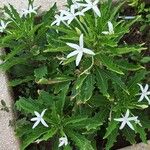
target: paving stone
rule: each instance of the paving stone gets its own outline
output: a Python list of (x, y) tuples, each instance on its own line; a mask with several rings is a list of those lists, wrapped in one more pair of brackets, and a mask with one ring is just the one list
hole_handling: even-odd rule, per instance
[(150, 141), (148, 141), (148, 144), (141, 143), (130, 146), (120, 149), (117, 150), (150, 150)]
[[(14, 132), (14, 128), (8, 125), (10, 120), (14, 120), (15, 117), (14, 116), (13, 108), (14, 101), (12, 97), (11, 92), (9, 88), (7, 82), (8, 84), (8, 79), (5, 73), (1, 70), (0, 71), (0, 101), (3, 100), (6, 102), (7, 107), (9, 107), (9, 112), (4, 111), (0, 111), (0, 138), (1, 136), (0, 143), (0, 150), (19, 150), (19, 141), (16, 137)], [(0, 108), (2, 107), (0, 104)], [(1, 53), (1, 49), (0, 51)], [(1, 60), (0, 62), (1, 64)]]

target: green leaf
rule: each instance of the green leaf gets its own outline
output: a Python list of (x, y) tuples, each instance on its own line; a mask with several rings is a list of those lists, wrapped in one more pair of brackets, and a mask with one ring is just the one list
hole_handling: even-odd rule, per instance
[(61, 52), (70, 51), (71, 50), (70, 47), (66, 46), (62, 46), (64, 47), (49, 47), (45, 50), (43, 51), (46, 52)]
[(130, 142), (132, 145), (136, 143), (135, 136), (136, 138), (136, 136), (135, 132), (130, 129), (129, 127), (125, 127), (122, 131), (123, 135), (125, 136), (126, 140)]
[(115, 64), (113, 58), (107, 56), (103, 54), (98, 54), (97, 56), (104, 66), (105, 66), (110, 70), (119, 74), (124, 75), (124, 74), (121, 69), (116, 65), (118, 64)]
[(9, 85), (10, 86), (14, 87), (23, 83), (24, 83), (34, 80), (34, 77), (32, 76), (27, 76), (26, 78), (22, 79), (17, 79), (13, 80), (8, 83)]
[(43, 67), (40, 67), (34, 70), (34, 75), (36, 78), (38, 80), (42, 78), (46, 75), (47, 75), (48, 71), (46, 66), (41, 66)]
[(67, 130), (66, 133), (68, 136), (68, 137), (72, 138), (71, 139), (80, 150), (94, 150), (94, 149), (91, 144), (91, 142), (82, 135), (72, 130)]
[(83, 74), (77, 78), (75, 85), (76, 90), (79, 90), (77, 89), (81, 88), (82, 85), (84, 81), (87, 77), (87, 74)]
[(63, 85), (61, 89), (61, 93), (60, 91), (59, 95), (60, 98), (56, 103), (57, 112), (59, 112), (59, 114), (63, 114), (63, 111), (66, 99), (68, 91), (70, 84), (70, 82), (65, 83), (61, 84)]
[(80, 94), (80, 98), (82, 102), (87, 102), (92, 96), (94, 88), (95, 80), (93, 75), (91, 74), (89, 74), (84, 81), (82, 86), (81, 89)]
[(138, 72), (133, 76), (135, 77), (131, 77), (133, 78), (128, 82), (128, 89), (130, 90), (131, 89), (132, 90), (134, 86), (137, 86), (137, 82), (138, 83), (146, 77), (144, 76), (148, 73), (144, 70), (143, 70), (139, 72)]
[(55, 77), (54, 79), (50, 79), (42, 78), (38, 81), (36, 82), (39, 84), (47, 84), (51, 85), (52, 84), (56, 84), (70, 81), (74, 80), (74, 78), (73, 77), (65, 76), (61, 76), (59, 77)]
[(27, 99), (23, 97), (20, 97), (18, 101), (16, 101), (15, 105), (17, 108), (17, 110), (27, 113), (32, 113), (32, 115), (34, 111), (36, 111), (40, 110), (40, 107), (37, 101), (33, 100), (30, 98)]
[(107, 77), (115, 83), (123, 90), (128, 94), (129, 94), (129, 92), (126, 86), (119, 76), (118, 77), (115, 73), (108, 71), (104, 70), (106, 71), (103, 70), (103, 71)]
[(135, 130), (140, 134), (140, 138), (141, 138), (143, 143), (147, 144), (147, 134), (145, 130), (146, 129), (138, 125), (136, 125)]
[(109, 122), (109, 124), (107, 128), (107, 132), (106, 132), (104, 137), (102, 138), (106, 139), (109, 135), (111, 135), (113, 131), (117, 128), (119, 127), (117, 127), (118, 123), (117, 121), (111, 120), (113, 121)]
[(83, 121), (87, 120), (87, 116), (72, 116), (69, 118), (67, 118), (63, 121), (65, 126), (70, 124), (74, 124), (79, 123)]
[(141, 69), (145, 69), (144, 68), (143, 66), (137, 64), (137, 65), (130, 63), (129, 63), (125, 61), (118, 61), (117, 64), (120, 68), (131, 71), (136, 71)]
[(42, 141), (46, 141), (53, 137), (57, 132), (57, 129), (54, 127), (53, 127), (43, 135), (40, 139)]
[(102, 70), (99, 69), (101, 68), (96, 68), (95, 72), (96, 76), (96, 80), (97, 82), (96, 83), (101, 93), (103, 93), (104, 96), (109, 97), (110, 97), (109, 93), (108, 92), (108, 79), (105, 75)]
[(129, 46), (123, 47), (114, 48), (112, 51), (114, 54), (119, 55), (120, 55), (132, 52), (141, 52), (141, 51), (146, 49), (142, 47), (144, 45), (142, 44), (137, 46), (131, 46), (133, 47)]
[(47, 132), (48, 128), (42, 127), (38, 127), (36, 128), (33, 130), (32, 128), (29, 133), (28, 131), (28, 134), (25, 135), (21, 138), (23, 142), (22, 142), (21, 146), (21, 150), (26, 150), (24, 149), (36, 140), (41, 136)]
[(119, 133), (118, 132), (118, 128), (115, 128), (107, 138), (106, 149), (106, 150), (110, 150), (113, 146), (114, 144), (117, 140), (117, 136)]

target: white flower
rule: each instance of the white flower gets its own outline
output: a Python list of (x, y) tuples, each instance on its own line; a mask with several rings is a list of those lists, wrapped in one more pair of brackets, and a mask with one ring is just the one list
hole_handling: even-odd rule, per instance
[(82, 15), (83, 17), (84, 13), (79, 11), (77, 12), (75, 12), (76, 7), (74, 6), (76, 5), (71, 5), (71, 7), (69, 11), (65, 10), (62, 10), (61, 13), (63, 13), (65, 15), (64, 19), (68, 21), (67, 22), (69, 25), (76, 17), (77, 16), (81, 16)]
[(10, 22), (5, 23), (2, 19), (0, 23), (0, 31), (1, 33), (5, 31), (3, 30), (5, 30), (7, 26)]
[(108, 22), (108, 30), (110, 31), (104, 31), (101, 33), (106, 34), (112, 35), (113, 33), (114, 35), (114, 30), (113, 25), (109, 20)]
[(66, 58), (69, 58), (73, 56), (77, 55), (76, 60), (76, 66), (78, 66), (82, 58), (83, 54), (84, 53), (92, 55), (96, 55), (95, 54), (92, 50), (85, 48), (84, 47), (83, 34), (81, 34), (79, 40), (79, 45), (71, 43), (66, 43), (67, 45), (75, 49), (77, 49), (66, 56), (68, 57)]
[(55, 25), (56, 23), (56, 26), (59, 26), (62, 21), (63, 23), (63, 21), (68, 19), (66, 18), (64, 18), (64, 14), (63, 11), (59, 11), (61, 12), (60, 15), (56, 14), (55, 17), (56, 20), (53, 22), (52, 22), (51, 26)]
[(64, 146), (68, 145), (68, 140), (66, 135), (60, 138), (59, 139), (59, 146), (57, 147), (60, 147), (64, 145), (66, 145)]
[(37, 14), (36, 9), (37, 11), (38, 7), (34, 7), (31, 5), (29, 5), (28, 9), (22, 9), (22, 12), (21, 16), (25, 16), (26, 17), (29, 13), (30, 17), (32, 13)]
[(37, 111), (34, 111), (34, 113), (37, 117), (32, 118), (31, 121), (36, 121), (33, 126), (32, 129), (33, 129), (41, 122), (45, 127), (49, 127), (45, 121), (44, 121), (43, 117), (45, 113), (45, 111), (48, 109), (44, 109), (40, 115)]
[(139, 124), (138, 116), (129, 117), (129, 110), (128, 108), (124, 117), (122, 114), (122, 118), (116, 118), (113, 120), (117, 121), (122, 122), (120, 128), (119, 127), (120, 130), (124, 128), (126, 124), (133, 130), (134, 130), (134, 128), (132, 124), (131, 125), (130, 121), (134, 121), (134, 122)]
[(137, 84), (140, 86), (141, 91), (142, 92), (137, 95), (141, 95), (139, 100), (137, 101), (140, 102), (145, 98), (148, 102), (150, 106), (150, 100), (148, 96), (149, 94), (150, 96), (150, 91), (148, 91), (149, 86), (148, 85), (147, 83), (143, 89), (143, 86), (141, 84)]
[(72, 0), (73, 5), (72, 3), (73, 6), (74, 4), (74, 8), (77, 9), (81, 6), (77, 3), (82, 1), (80, 0)]
[(84, 12), (85, 12), (91, 9), (95, 12), (95, 14), (99, 16), (100, 18), (101, 16), (101, 14), (99, 9), (97, 5), (99, 2), (99, 0), (95, 0), (93, 3), (91, 0), (85, 0), (86, 2), (86, 4), (80, 3), (78, 3), (79, 6), (84, 7), (86, 7), (81, 11)]

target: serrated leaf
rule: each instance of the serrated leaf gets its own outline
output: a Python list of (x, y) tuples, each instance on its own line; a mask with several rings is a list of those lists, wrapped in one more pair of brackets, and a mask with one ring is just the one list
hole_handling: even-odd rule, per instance
[(106, 149), (107, 150), (109, 150), (113, 147), (114, 143), (118, 140), (116, 139), (118, 134), (119, 134), (118, 132), (118, 128), (115, 128), (107, 138)]
[(21, 98), (17, 101), (16, 101), (15, 105), (17, 108), (17, 110), (27, 113), (32, 113), (32, 115), (34, 111), (38, 111), (40, 108), (39, 103), (38, 105), (37, 101), (33, 100), (30, 98), (27, 99), (23, 97), (19, 97)]
[(105, 75), (104, 73), (103, 75), (103, 71), (97, 68), (96, 68), (95, 72), (96, 76), (96, 80), (97, 82), (96, 83), (101, 93), (103, 93), (104, 96), (109, 97), (110, 96), (107, 90), (108, 90), (108, 80), (106, 76)]
[(119, 69), (119, 65), (118, 67), (113, 60), (114, 59), (103, 54), (98, 54), (97, 56), (104, 66), (108, 67), (106, 68), (108, 69), (119, 74), (124, 75), (124, 74), (120, 68)]
[(21, 146), (21, 150), (26, 150), (24, 149), (28, 146), (41, 136), (47, 132), (48, 128), (42, 127), (38, 127), (33, 130), (32, 127), (29, 133), (28, 131), (28, 134), (25, 135), (21, 138), (23, 142), (22, 142)]
[(125, 86), (124, 82), (120, 79), (121, 78), (114, 73), (109, 71), (104, 70), (106, 71), (103, 70), (106, 76), (115, 83), (123, 90), (128, 94), (129, 94), (129, 92), (126, 85)]
[(65, 46), (61, 47), (47, 47), (46, 51), (45, 49), (44, 52), (61, 52), (70, 51), (71, 50), (68, 46)]
[(140, 137), (143, 143), (147, 144), (147, 134), (145, 130), (146, 129), (140, 126), (138, 124), (135, 128), (135, 129), (140, 135)]
[(67, 76), (69, 77), (66, 76), (61, 76), (59, 77), (55, 77), (54, 79), (50, 79), (42, 78), (38, 81), (36, 82), (39, 84), (54, 84), (66, 82), (74, 80), (74, 78), (72, 77)]
[(46, 141), (50, 139), (51, 138), (56, 134), (57, 130), (55, 127), (53, 127), (43, 135), (40, 139), (42, 141)]
[(64, 120), (64, 124), (66, 127), (66, 125), (79, 123), (83, 121), (87, 120), (87, 116), (73, 116), (69, 118), (67, 118)]
[(92, 96), (94, 88), (95, 80), (93, 75), (91, 74), (89, 74), (84, 81), (80, 91), (80, 100), (83, 102), (87, 102)]
[(103, 138), (105, 139), (117, 128), (119, 127), (117, 127), (118, 123), (117, 121), (111, 120), (113, 121), (109, 122), (106, 133), (105, 134)]
[(40, 67), (34, 70), (34, 75), (36, 78), (38, 80), (42, 78), (46, 75), (47, 75), (48, 71), (46, 66), (41, 66), (43, 67)]
[(129, 127), (125, 127), (122, 131), (122, 132), (128, 142), (129, 141), (131, 144), (135, 144), (136, 142), (135, 138), (136, 136), (135, 132), (130, 129)]
[(24, 83), (34, 80), (34, 77), (32, 76), (27, 76), (26, 78), (22, 79), (18, 79), (12, 80), (8, 83), (10, 87), (11, 86), (14, 87), (23, 83)]
[(84, 81), (87, 77), (87, 74), (82, 74), (84, 75), (79, 76), (76, 81), (75, 86), (75, 87), (77, 91), (80, 87), (81, 88), (82, 85)]
[(78, 133), (73, 131), (74, 130), (67, 130), (66, 133), (71, 139), (80, 150), (94, 150), (94, 149), (91, 144), (91, 142), (82, 135)]
[(142, 69), (144, 69), (144, 67), (140, 65), (137, 64), (137, 65), (130, 63), (129, 63), (125, 61), (120, 61), (117, 63), (119, 67), (126, 70), (135, 71)]

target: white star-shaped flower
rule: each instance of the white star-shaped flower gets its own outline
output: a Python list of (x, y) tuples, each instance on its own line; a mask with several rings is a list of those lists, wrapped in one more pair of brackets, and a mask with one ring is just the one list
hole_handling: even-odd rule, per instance
[(7, 26), (10, 22), (5, 23), (2, 19), (0, 23), (0, 31), (1, 33), (5, 31), (3, 30), (5, 30)]
[(62, 10), (61, 13), (63, 13), (65, 15), (64, 19), (68, 21), (67, 22), (69, 25), (76, 17), (77, 16), (83, 16), (84, 14), (85, 13), (78, 11), (79, 12), (75, 12), (76, 8), (76, 6), (75, 5), (71, 5), (71, 7), (69, 11), (65, 10)]
[(29, 5), (28, 9), (22, 9), (22, 12), (21, 16), (25, 16), (26, 17), (29, 13), (30, 17), (32, 13), (37, 14), (36, 9), (37, 11), (38, 7), (34, 7), (31, 5)]
[(64, 146), (68, 145), (68, 140), (66, 135), (60, 138), (59, 139), (59, 143), (58, 147), (60, 147), (64, 145), (66, 145)]
[(103, 31), (102, 34), (110, 35), (114, 34), (114, 30), (113, 25), (109, 20), (108, 23), (108, 31)]
[(76, 60), (76, 66), (78, 66), (82, 58), (84, 52), (85, 53), (91, 55), (95, 55), (95, 54), (92, 50), (85, 48), (84, 47), (83, 34), (81, 34), (79, 40), (79, 45), (71, 43), (66, 43), (67, 45), (75, 49), (76, 50), (67, 55), (67, 58), (69, 58), (73, 56), (77, 55)]
[(129, 117), (129, 110), (128, 108), (124, 117), (122, 114), (122, 118), (116, 118), (113, 120), (117, 121), (122, 122), (120, 128), (119, 127), (120, 130), (124, 128), (126, 124), (133, 130), (134, 130), (134, 128), (132, 124), (131, 125), (130, 121), (134, 121), (134, 122), (139, 124), (138, 116)]
[(74, 8), (77, 9), (81, 6), (77, 3), (82, 1), (80, 0), (72, 0), (73, 5), (72, 3), (73, 6), (74, 4)]
[(64, 18), (64, 13), (63, 12), (65, 11), (59, 11), (61, 12), (60, 15), (56, 14), (55, 17), (56, 20), (53, 22), (52, 22), (51, 26), (55, 25), (56, 23), (56, 26), (59, 26), (61, 22), (65, 21), (66, 20), (68, 19), (65, 17)]
[(141, 95), (139, 100), (137, 101), (140, 102), (145, 98), (148, 102), (150, 106), (150, 100), (148, 96), (150, 95), (150, 91), (148, 91), (149, 87), (149, 85), (147, 83), (143, 89), (143, 86), (141, 84), (137, 84), (140, 86), (141, 91), (142, 92), (137, 95)]
[(85, 0), (86, 2), (86, 4), (82, 3), (78, 3), (79, 6), (84, 7), (85, 7), (82, 11), (83, 13), (91, 9), (92, 9), (97, 16), (101, 17), (101, 13), (97, 5), (99, 2), (99, 0), (95, 0), (93, 3), (91, 0)]
[(48, 109), (44, 109), (40, 115), (37, 111), (34, 111), (34, 115), (35, 113), (36, 117), (32, 118), (31, 121), (35, 121), (35, 122), (32, 128), (33, 129), (41, 122), (45, 127), (49, 127), (45, 121), (44, 121), (43, 117), (45, 113), (45, 111)]

